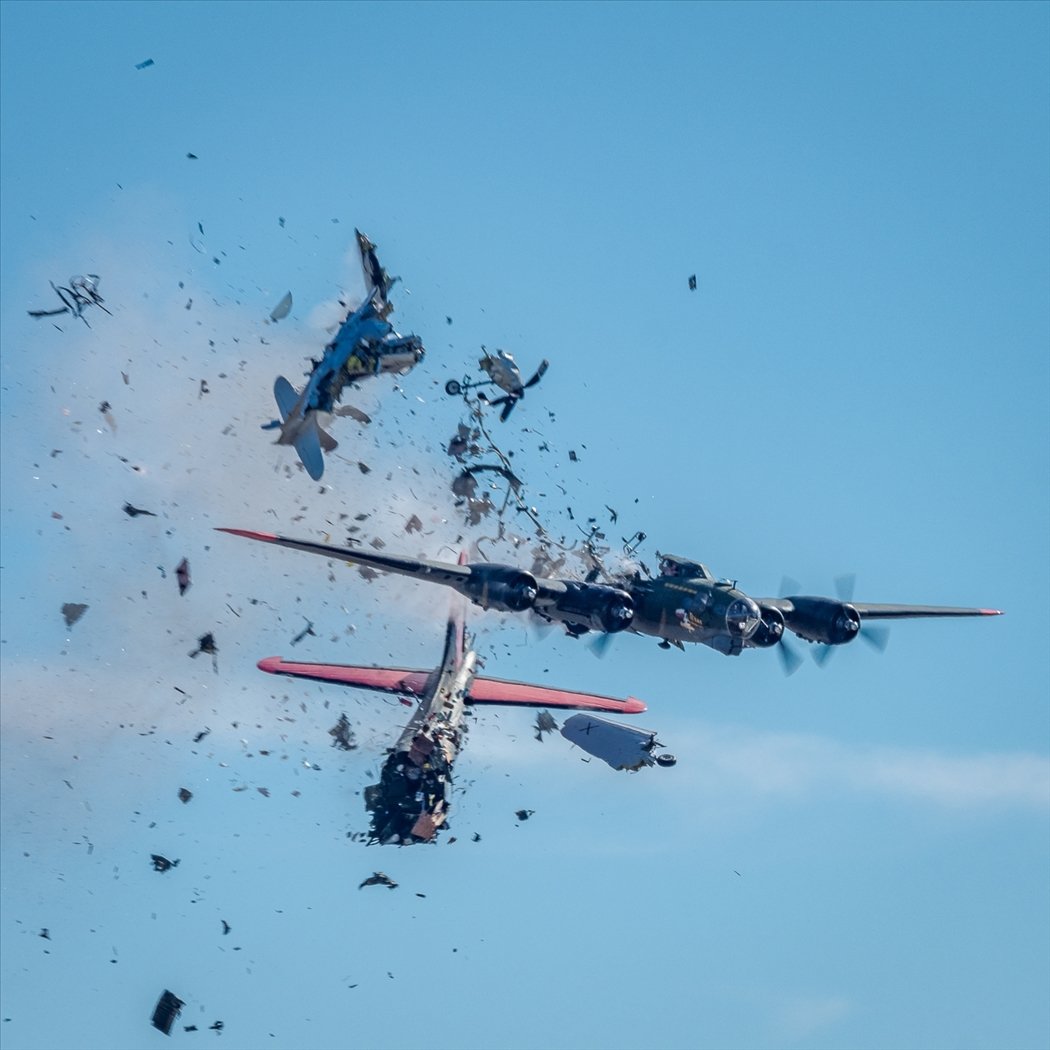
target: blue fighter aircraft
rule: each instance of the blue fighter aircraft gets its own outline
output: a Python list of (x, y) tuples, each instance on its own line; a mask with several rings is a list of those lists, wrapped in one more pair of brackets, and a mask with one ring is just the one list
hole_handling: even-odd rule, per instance
[(347, 383), (385, 372), (405, 374), (423, 358), (425, 351), (421, 340), (416, 335), (400, 336), (386, 319), (392, 308), (387, 296), (393, 281), (379, 265), (372, 242), (355, 230), (366, 280), (366, 296), (360, 306), (347, 315), (319, 361), (314, 361), (306, 386), (298, 393), (285, 377), (279, 376), (274, 383), (274, 394), (281, 418), (264, 425), (263, 429), (281, 429), (276, 444), (293, 446), (311, 478), (319, 481), (324, 471), (323, 451), (332, 452), (338, 443), (320, 427), (319, 413), (332, 413)]

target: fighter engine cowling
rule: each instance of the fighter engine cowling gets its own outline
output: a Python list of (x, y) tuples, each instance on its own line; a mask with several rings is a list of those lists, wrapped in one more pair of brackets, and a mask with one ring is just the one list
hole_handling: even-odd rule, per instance
[(793, 608), (783, 614), (787, 628), (804, 639), (831, 645), (839, 645), (853, 641), (859, 633), (861, 625), (860, 615), (852, 605), (831, 599), (818, 597), (792, 597), (788, 599)]
[(785, 628), (785, 619), (783, 613), (777, 608), (760, 608), (762, 620), (758, 628), (749, 640), (749, 645), (762, 648), (772, 647), (780, 642)]
[(549, 611), (552, 618), (604, 633), (614, 633), (627, 629), (633, 620), (635, 612), (634, 601), (628, 592), (608, 585), (566, 581), (566, 590)]
[(537, 581), (533, 575), (516, 567), (496, 565), (472, 565), (470, 578), (463, 583), (463, 593), (474, 603), (486, 609), (519, 612), (532, 608), (538, 592)]

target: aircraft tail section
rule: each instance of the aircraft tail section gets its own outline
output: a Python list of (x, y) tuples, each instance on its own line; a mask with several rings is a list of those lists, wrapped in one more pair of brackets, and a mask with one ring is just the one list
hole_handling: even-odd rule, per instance
[(294, 448), (310, 477), (315, 481), (319, 481), (323, 475), (324, 465), (321, 443), (321, 432), (315, 420), (311, 420), (307, 425), (300, 429), (293, 442)]
[(286, 422), (296, 406), (299, 396), (289, 381), (283, 376), (279, 376), (274, 382), (274, 396), (278, 407), (282, 422)]

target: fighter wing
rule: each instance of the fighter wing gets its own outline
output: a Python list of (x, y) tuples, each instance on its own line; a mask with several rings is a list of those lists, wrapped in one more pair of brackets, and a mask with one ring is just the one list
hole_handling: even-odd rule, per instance
[(257, 667), (265, 672), (390, 693), (401, 693), (419, 696), (423, 694), (431, 674), (427, 671), (397, 668), (384, 668), (331, 664), (302, 663), (284, 660), (280, 657), (269, 657), (259, 661)]
[(475, 703), (551, 707), (632, 714), (644, 712), (647, 708), (644, 702), (634, 697), (623, 699), (489, 678), (476, 677), (469, 691), (469, 703)]
[(565, 588), (560, 581), (539, 581), (529, 573), (516, 567), (492, 564), (460, 565), (390, 554), (380, 554), (353, 548), (344, 548), (288, 538), (269, 533), (219, 527), (217, 531), (316, 554), (328, 558), (367, 566), (384, 571), (449, 586), (479, 606), (504, 611), (523, 611), (533, 606), (539, 594), (560, 594)]

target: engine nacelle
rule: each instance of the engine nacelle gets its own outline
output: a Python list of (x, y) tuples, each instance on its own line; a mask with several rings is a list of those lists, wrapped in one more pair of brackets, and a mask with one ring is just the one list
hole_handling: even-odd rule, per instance
[(772, 647), (780, 642), (785, 628), (785, 617), (779, 609), (760, 607), (762, 620), (758, 628), (747, 642), (749, 646), (764, 648)]
[(634, 600), (627, 591), (607, 585), (574, 581), (565, 581), (566, 590), (549, 609), (543, 610), (550, 618), (605, 633), (615, 633), (627, 629), (633, 620), (635, 612)]
[(788, 599), (793, 608), (786, 612), (784, 617), (787, 628), (806, 640), (834, 645), (845, 644), (855, 639), (861, 628), (861, 617), (852, 605), (827, 598), (814, 597), (792, 597)]
[(474, 603), (485, 609), (520, 612), (531, 608), (537, 596), (538, 588), (536, 578), (531, 574), (516, 567), (496, 565), (476, 565), (471, 565), (471, 575), (462, 587), (462, 592)]

